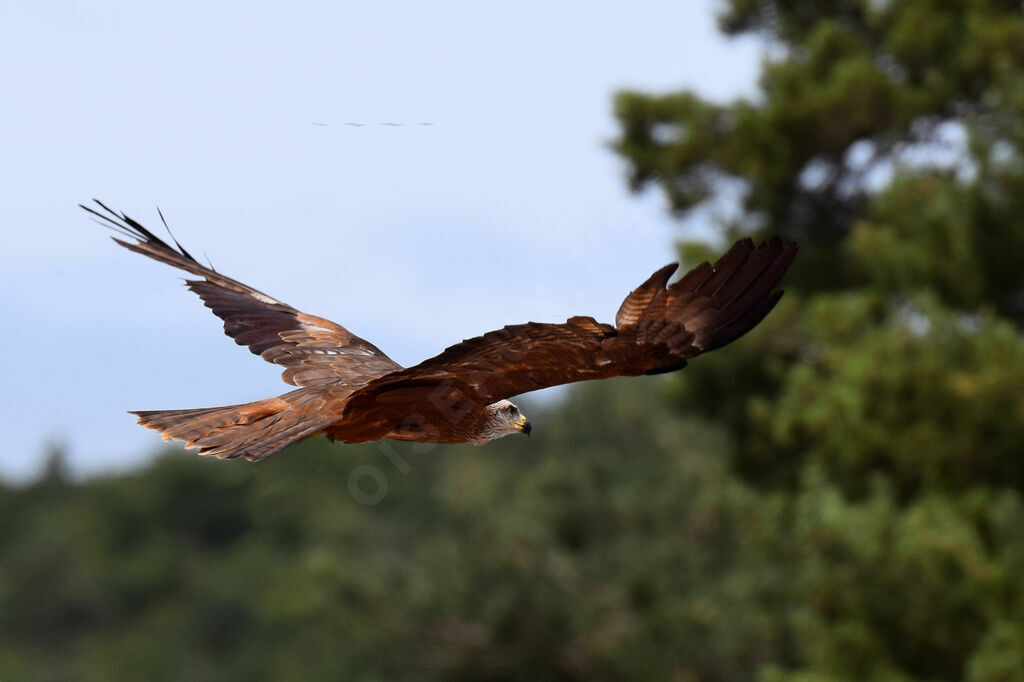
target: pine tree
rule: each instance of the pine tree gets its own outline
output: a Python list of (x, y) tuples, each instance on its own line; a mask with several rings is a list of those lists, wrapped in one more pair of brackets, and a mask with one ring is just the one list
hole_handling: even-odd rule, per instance
[[(1024, 20), (1019, 2), (845, 1), (839, 3), (730, 0), (719, 20), (725, 34), (759, 34), (768, 46), (756, 98), (723, 104), (706, 101), (692, 91), (660, 95), (621, 92), (615, 104), (622, 131), (615, 148), (628, 160), (632, 188), (659, 187), (680, 217), (738, 194), (738, 208), (717, 218), (724, 236), (779, 234), (799, 242), (802, 250), (786, 282), (787, 297), (750, 340), (694, 364), (679, 379), (678, 401), (723, 424), (735, 437), (733, 467), (766, 499), (785, 503), (772, 543), (792, 566), (783, 618), (796, 646), (796, 657), (764, 670), (768, 680), (852, 679), (994, 681), (1024, 679), (1024, 445)], [(686, 243), (684, 257), (701, 257), (707, 249)]]

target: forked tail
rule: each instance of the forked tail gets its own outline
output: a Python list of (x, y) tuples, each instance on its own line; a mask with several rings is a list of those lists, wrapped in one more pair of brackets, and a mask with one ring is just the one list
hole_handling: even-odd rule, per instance
[(200, 448), (199, 454), (213, 456), (223, 459), (242, 457), (250, 461), (260, 460), (299, 440), (315, 435), (327, 425), (326, 421), (306, 411), (296, 410), (287, 395), (245, 404), (221, 407), (177, 410), (133, 411), (141, 425), (159, 431), (164, 439), (184, 441), (187, 448)]

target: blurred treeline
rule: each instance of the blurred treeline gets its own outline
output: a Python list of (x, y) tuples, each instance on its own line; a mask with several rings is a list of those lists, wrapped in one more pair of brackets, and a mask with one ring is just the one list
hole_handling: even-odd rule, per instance
[[(695, 210), (719, 222), (724, 236), (780, 234), (802, 244), (781, 304), (755, 332), (670, 377), (611, 381), (577, 387), (562, 406), (533, 414), (535, 438), (508, 438), (483, 448), (413, 448), (392, 444), (337, 448), (315, 439), (256, 466), (171, 453), (138, 473), (74, 483), (55, 465), (32, 487), (0, 489), (0, 680), (637, 679), (792, 682), (859, 680), (1010, 682), (1024, 679), (1024, 74), (1024, 13), (1019, 2), (731, 0), (722, 10), (723, 31), (758, 34), (770, 44), (757, 99), (722, 104), (692, 94), (621, 93), (615, 101), (622, 131), (615, 148), (628, 163), (633, 188), (659, 187), (684, 219)], [(689, 263), (721, 251), (684, 243)]]

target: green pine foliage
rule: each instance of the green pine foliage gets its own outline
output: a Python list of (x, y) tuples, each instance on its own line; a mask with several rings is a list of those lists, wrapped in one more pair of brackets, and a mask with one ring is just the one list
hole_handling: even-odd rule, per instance
[[(790, 567), (780, 619), (793, 657), (759, 668), (763, 679), (779, 682), (839, 680), (966, 680), (996, 682), (1024, 679), (1024, 564), (1024, 341), (1024, 15), (1018, 2), (859, 1), (835, 3), (731, 0), (721, 15), (727, 34), (757, 33), (771, 44), (755, 101), (709, 102), (690, 92), (661, 95), (621, 92), (616, 103), (622, 131), (615, 148), (628, 160), (632, 188), (659, 187), (681, 215), (714, 200), (723, 187), (740, 188), (741, 208), (717, 218), (725, 236), (783, 234), (801, 243), (801, 253), (787, 279), (788, 295), (765, 324), (743, 342), (696, 363), (676, 379), (675, 400), (681, 411), (697, 411), (732, 435), (731, 471), (783, 509), (772, 532)], [(707, 249), (688, 243), (681, 251), (688, 258)]]
[[(46, 481), (0, 492), (0, 679), (9, 680), (383, 680), (746, 679), (762, 665), (788, 657), (790, 635), (774, 613), (786, 595), (786, 572), (773, 538), (777, 506), (761, 500), (727, 472), (723, 434), (668, 407), (661, 378), (587, 384), (562, 406), (529, 413), (537, 425), (533, 438), (506, 438), (487, 447), (333, 446), (322, 439), (306, 442), (259, 464), (213, 461), (172, 451), (141, 472), (74, 484)], [(385, 480), (384, 496), (367, 497)]]

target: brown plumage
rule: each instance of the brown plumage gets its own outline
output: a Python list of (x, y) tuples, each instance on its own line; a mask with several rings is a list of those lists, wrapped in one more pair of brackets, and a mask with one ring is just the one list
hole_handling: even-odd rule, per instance
[(294, 442), (319, 433), (348, 444), (385, 438), (426, 442), (465, 442), (479, 444), (510, 433), (530, 432), (531, 425), (506, 398), (545, 387), (593, 379), (663, 373), (683, 368), (688, 359), (731, 342), (757, 325), (783, 294), (775, 288), (796, 253), (796, 246), (775, 239), (755, 247), (750, 239), (738, 241), (714, 266), (704, 263), (669, 285), (676, 263), (660, 269), (624, 299), (612, 326), (587, 317), (574, 317), (561, 324), (535, 323), (508, 326), (462, 342), (411, 368), (402, 368), (374, 346), (333, 322), (306, 314), (201, 264), (176, 242), (170, 246), (134, 220), (96, 201), (96, 207), (81, 206), (129, 240), (114, 238), (122, 246), (200, 277), (185, 282), (224, 323), (225, 334), (267, 361), (283, 366), (282, 380), (300, 388), (284, 395), (248, 404), (214, 408), (134, 412), (142, 425), (159, 431), (166, 440), (180, 440), (209, 456), (260, 460)]

